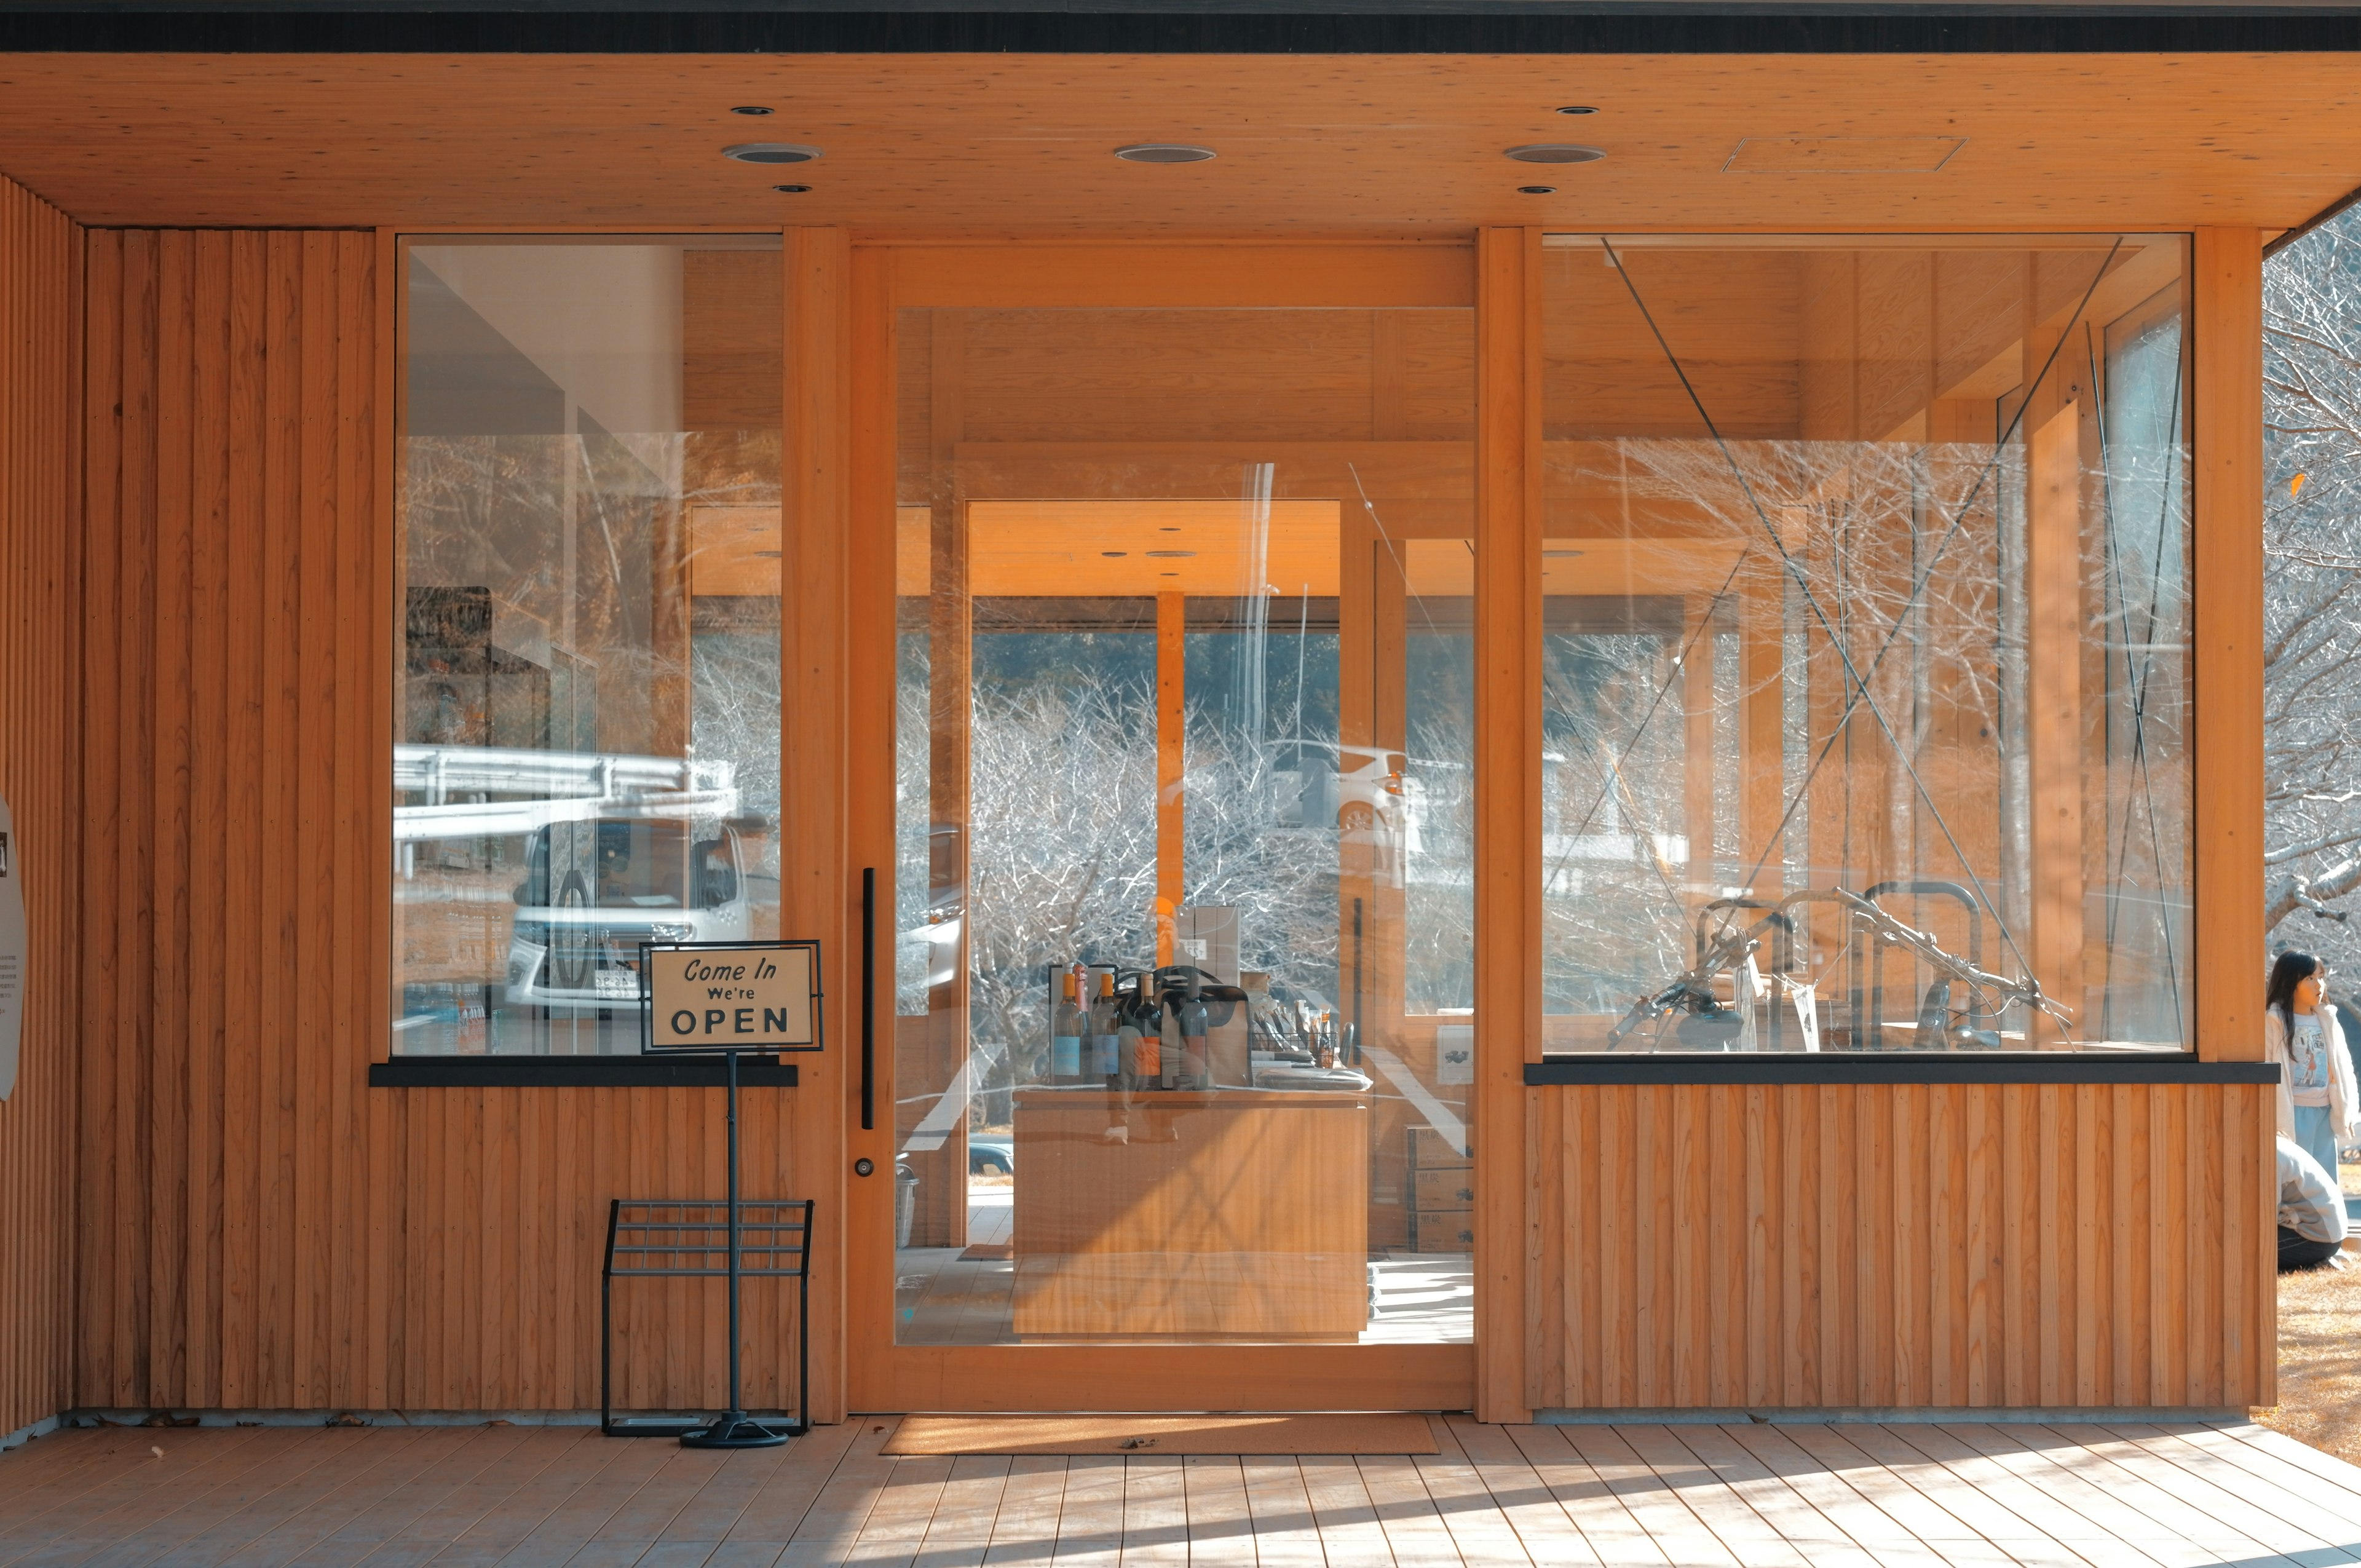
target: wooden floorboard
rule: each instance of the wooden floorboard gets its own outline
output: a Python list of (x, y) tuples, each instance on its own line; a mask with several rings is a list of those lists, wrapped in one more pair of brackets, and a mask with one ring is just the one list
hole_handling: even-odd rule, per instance
[(454, 1568), (2327, 1568), (2361, 1563), (2361, 1469), (2250, 1424), (1625, 1425), (1497, 1427), (1437, 1417), (1435, 1455), (887, 1457), (892, 1417), (822, 1428), (783, 1449), (716, 1453), (576, 1428), (130, 1429), (60, 1432), (0, 1460), (0, 1563), (11, 1568), (280, 1568), (328, 1564)]

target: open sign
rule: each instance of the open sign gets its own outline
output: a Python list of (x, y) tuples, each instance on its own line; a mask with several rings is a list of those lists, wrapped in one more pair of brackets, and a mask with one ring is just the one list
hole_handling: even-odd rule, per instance
[(821, 1049), (821, 1017), (818, 941), (790, 940), (771, 942), (648, 944), (642, 947), (643, 1048), (650, 1053), (808, 1051)]

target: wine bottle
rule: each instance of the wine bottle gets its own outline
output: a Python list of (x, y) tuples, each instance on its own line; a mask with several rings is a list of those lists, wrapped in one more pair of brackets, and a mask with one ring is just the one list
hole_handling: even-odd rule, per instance
[(1082, 1078), (1082, 1037), (1085, 1031), (1085, 1020), (1077, 1001), (1078, 978), (1071, 970), (1063, 973), (1060, 997), (1054, 1010), (1051, 1029), (1050, 1078), (1054, 1083), (1071, 1083)]
[(1186, 1068), (1179, 1015), (1182, 1005), (1181, 997), (1170, 992), (1160, 992), (1155, 1023), (1159, 1040), (1159, 1081), (1162, 1088), (1169, 1090), (1184, 1087)]
[(1114, 974), (1107, 970), (1098, 972), (1098, 988), (1088, 1018), (1090, 1055), (1089, 1074), (1099, 1079), (1115, 1079), (1120, 1071), (1118, 1008), (1114, 993)]
[(1161, 1031), (1163, 1010), (1152, 970), (1143, 974), (1139, 981), (1139, 1001), (1129, 1027), (1132, 1042), (1132, 1075), (1142, 1087), (1157, 1087), (1162, 1082), (1164, 1069)]
[(1181, 1003), (1179, 1012), (1179, 1023), (1187, 1087), (1201, 1090), (1212, 1087), (1207, 1034), (1207, 1004), (1200, 998), (1192, 996)]

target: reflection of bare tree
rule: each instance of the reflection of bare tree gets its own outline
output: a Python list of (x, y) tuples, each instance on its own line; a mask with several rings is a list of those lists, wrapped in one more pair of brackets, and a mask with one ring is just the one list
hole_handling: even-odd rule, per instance
[[(2024, 475), (2021, 446), (1853, 442), (1636, 440), (1581, 448), (1569, 483), (1577, 492), (1615, 494), (1655, 535), (1633, 541), (1633, 586), (1624, 602), (1568, 600), (1546, 643), (1544, 807), (1546, 981), (1554, 1008), (1607, 1011), (1685, 964), (1694, 910), (1722, 888), (1917, 877), (1965, 881), (2007, 934), (1998, 957), (2017, 967), (2029, 894), (2029, 804), (2025, 795)], [(2086, 751), (2094, 757), (2086, 878), (2138, 908), (2122, 926), (2110, 903), (2105, 938), (2146, 949), (2171, 944), (2158, 909), (2186, 894), (2183, 658), (2186, 610), (2179, 431), (2119, 434), (2086, 478), (2082, 568), (2087, 642), (2103, 650), (2103, 675), (2084, 688)], [(1741, 846), (1730, 826), (1739, 797), (1734, 738), (1758, 698), (1773, 704), (1790, 732), (1783, 756), (1750, 760), (1774, 772), (1781, 817), (1774, 835)], [(1684, 730), (1701, 684), (1715, 711), (1714, 841), (1685, 818), (1692, 767)], [(1747, 680), (1740, 629), (1780, 649)], [(1679, 599), (1650, 597), (1676, 557), (1686, 591)]]
[(2348, 896), (2361, 888), (2361, 214), (2348, 213), (2276, 256), (2265, 269), (2265, 379), (2268, 481), (2265, 517), (2266, 928), (2275, 944), (2322, 951), (2341, 970), (2361, 964), (2361, 943), (2349, 922)]
[[(1047, 982), (1052, 967), (1078, 959), (1137, 968), (1153, 958), (1156, 882), (1156, 735), (1141, 722), (1148, 694), (1119, 684), (1080, 682), (979, 694), (972, 711), (968, 954), (972, 1064), (977, 1093), (1005, 1088), (1047, 1047)], [(1190, 903), (1237, 910), (1243, 966), (1309, 992), (1336, 996), (1340, 944), (1338, 833), (1333, 821), (1296, 821), (1301, 778), (1274, 765), (1273, 751), (1192, 707), (1183, 821)], [(1419, 852), (1392, 851), (1407, 880), (1411, 1003), (1466, 1004), (1472, 938), (1467, 857), (1472, 842), (1471, 771), (1439, 762), (1421, 779)], [(909, 873), (926, 865), (928, 692), (915, 666), (901, 681), (898, 753), (905, 959), (897, 978), (897, 1006), (907, 1014), (925, 1008), (925, 893)], [(1440, 731), (1418, 737), (1464, 758), (1466, 718), (1460, 715), (1458, 749)]]

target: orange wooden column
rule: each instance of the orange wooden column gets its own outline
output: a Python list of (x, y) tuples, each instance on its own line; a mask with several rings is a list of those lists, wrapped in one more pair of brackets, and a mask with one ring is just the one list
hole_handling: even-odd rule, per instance
[(1154, 912), (1157, 962), (1160, 966), (1174, 962), (1175, 916), (1183, 899), (1184, 878), (1185, 665), (1185, 595), (1168, 593), (1157, 595), (1156, 637), (1158, 779), (1157, 806), (1157, 894)]
[(1526, 1385), (1526, 1212), (1528, 1195), (1524, 1065), (1541, 1059), (1541, 726), (1542, 376), (1542, 230), (1493, 227), (1478, 236), (1476, 639), (1476, 1014), (1477, 1059), (1474, 1110), (1477, 1417), (1485, 1421), (1523, 1421), (1532, 1407)]
[[(850, 567), (850, 248), (841, 229), (788, 229), (785, 240), (786, 319), (784, 410), (782, 602), (794, 608), (782, 622), (781, 924), (785, 935), (820, 938), (823, 994), (853, 998), (860, 937), (859, 872), (849, 850), (847, 757)], [(788, 1116), (796, 1195), (815, 1198), (822, 1214), (843, 1214), (843, 1094), (857, 1060), (860, 1013), (857, 1004), (829, 1019), (829, 1048), (800, 1060), (801, 1081)], [(821, 1223), (815, 1250), (809, 1332), (812, 1413), (819, 1420), (839, 1420), (845, 1411), (843, 1228)]]
[(2260, 236), (2252, 229), (2201, 229), (2195, 232), (2191, 293), (2193, 499), (2192, 586), (2193, 647), (2192, 825), (2197, 1047), (2205, 1059), (2258, 1059), (2262, 1055), (2261, 1003), (2263, 991), (2262, 561), (2263, 484)]

